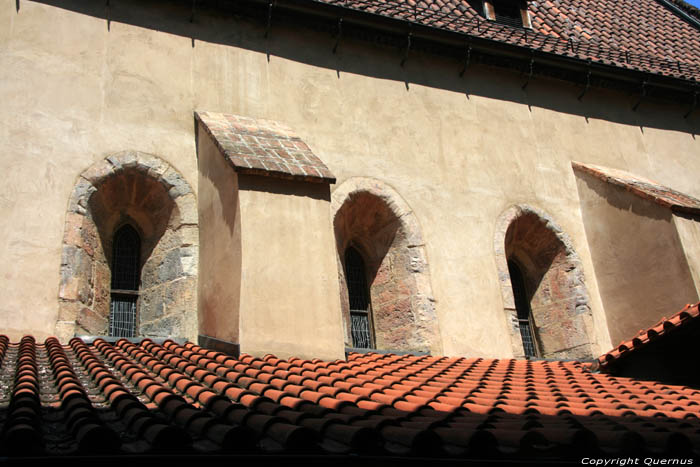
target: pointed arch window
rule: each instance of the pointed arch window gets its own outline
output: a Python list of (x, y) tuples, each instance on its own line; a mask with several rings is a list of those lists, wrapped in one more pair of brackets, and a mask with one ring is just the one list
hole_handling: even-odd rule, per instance
[(136, 320), (136, 309), (140, 279), (140, 256), (141, 242), (139, 234), (132, 226), (126, 224), (116, 231), (113, 238), (112, 272), (109, 330), (110, 336), (125, 337), (131, 337), (135, 336)]
[(365, 263), (361, 255), (353, 246), (347, 248), (345, 255), (345, 271), (348, 293), (351, 323), (351, 331), (353, 347), (358, 348), (374, 348), (374, 338), (372, 328), (371, 309), (369, 291), (366, 273)]
[(525, 286), (524, 276), (521, 269), (516, 262), (512, 260), (508, 260), (508, 267), (511, 280), (519, 327), (522, 340), (524, 353), (526, 357), (537, 357), (539, 354), (537, 348), (537, 343), (530, 305)]

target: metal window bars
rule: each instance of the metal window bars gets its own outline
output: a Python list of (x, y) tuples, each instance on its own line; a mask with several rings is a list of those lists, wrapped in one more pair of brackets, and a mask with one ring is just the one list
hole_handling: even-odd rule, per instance
[(117, 337), (135, 337), (138, 291), (140, 279), (140, 238), (135, 229), (129, 225), (124, 225), (115, 232), (113, 239), (113, 245), (111, 295), (109, 323), (109, 335)]
[(351, 326), (351, 334), (354, 348), (372, 348), (372, 338), (370, 330), (370, 326), (369, 315), (367, 311), (355, 310), (350, 310)]
[(538, 357), (538, 348), (536, 339), (535, 328), (532, 319), (532, 314), (529, 299), (526, 291), (525, 278), (521, 269), (516, 262), (512, 260), (507, 260), (508, 267), (517, 315), (517, 320), (523, 346), (524, 355), (528, 357)]
[(523, 345), (524, 352), (525, 356), (530, 357), (536, 357), (537, 353), (532, 331), (531, 329), (530, 318), (524, 319), (518, 319), (518, 322)]
[(117, 337), (135, 337), (136, 308), (137, 296), (132, 295), (112, 294), (110, 306), (109, 329), (109, 335)]
[(369, 291), (367, 284), (365, 264), (363, 259), (359, 252), (353, 247), (349, 247), (346, 251), (345, 256), (345, 274), (348, 291), (351, 325), (351, 334), (354, 348), (373, 348), (373, 343)]

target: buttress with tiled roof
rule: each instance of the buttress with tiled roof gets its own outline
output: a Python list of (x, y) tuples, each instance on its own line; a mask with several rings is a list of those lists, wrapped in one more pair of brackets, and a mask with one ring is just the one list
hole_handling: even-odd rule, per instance
[(335, 455), (335, 461), (390, 458), (415, 455), (448, 459), (477, 458), (528, 459), (532, 456), (556, 458), (629, 454), (697, 456), (700, 443), (700, 390), (592, 373), (581, 363), (375, 354), (350, 354), (347, 360), (327, 361), (244, 356), (236, 358), (189, 343), (182, 345), (167, 339), (161, 345), (147, 338), (136, 344), (123, 339), (111, 344), (100, 338), (90, 344), (78, 338), (63, 346), (54, 337), (38, 344), (30, 335), (13, 345), (2, 335), (0, 345), (2, 397), (1, 406), (2, 455), (59, 458), (64, 455), (148, 456), (154, 454), (213, 454), (229, 456), (259, 454)]

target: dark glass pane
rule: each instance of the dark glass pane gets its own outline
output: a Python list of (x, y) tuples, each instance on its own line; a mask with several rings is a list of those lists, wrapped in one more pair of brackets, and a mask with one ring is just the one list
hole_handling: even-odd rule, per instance
[(139, 235), (132, 226), (125, 225), (114, 234), (113, 246), (112, 289), (129, 290), (138, 290), (139, 284), (139, 266), (140, 244)]
[(369, 298), (364, 261), (359, 253), (356, 249), (350, 247), (346, 250), (345, 257), (345, 272), (348, 290), (350, 306), (350, 310), (360, 310), (367, 311), (369, 308)]
[(514, 299), (517, 312), (518, 321), (525, 355), (532, 357), (537, 356), (534, 338), (534, 331), (531, 327), (531, 320), (530, 322), (531, 310), (525, 287), (524, 278), (520, 269), (516, 263), (512, 261), (508, 261), (508, 265), (512, 286)]
[(521, 12), (520, 11), (520, 5), (518, 1), (508, 0), (495, 0), (492, 2), (495, 12), (495, 17), (497, 22), (518, 27), (523, 27)]

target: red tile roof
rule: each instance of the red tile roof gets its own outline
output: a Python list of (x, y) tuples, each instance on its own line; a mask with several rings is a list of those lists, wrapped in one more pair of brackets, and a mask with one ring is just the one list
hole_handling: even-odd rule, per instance
[(334, 183), (336, 179), (327, 167), (311, 150), (292, 129), (278, 122), (213, 112), (196, 112), (195, 117), (211, 137), (224, 156), (237, 172), (241, 173), (319, 182)]
[(533, 30), (526, 30), (485, 20), (479, 10), (481, 1), (460, 0), (314, 0), (319, 2), (410, 22), (439, 29), (461, 33), (569, 57), (588, 59), (594, 62), (692, 80), (700, 81), (700, 29), (672, 12), (670, 8), (655, 0), (545, 0), (528, 3)]
[(572, 167), (576, 170), (589, 174), (601, 180), (618, 186), (636, 195), (661, 205), (669, 208), (674, 211), (696, 214), (700, 214), (700, 200), (649, 180), (643, 179), (623, 171), (589, 164), (583, 164), (576, 162), (572, 162)]
[(160, 345), (146, 338), (138, 345), (122, 339), (113, 345), (100, 338), (90, 345), (77, 338), (62, 346), (53, 337), (38, 345), (32, 337), (24, 337), (19, 344), (9, 344), (6, 336), (0, 336), (2, 406), (0, 455), (147, 455), (153, 453), (239, 454), (294, 453), (373, 456), (504, 457), (550, 456), (558, 458), (626, 452), (693, 456), (700, 445), (700, 391), (688, 387), (667, 385), (591, 373), (579, 362), (560, 362), (366, 354), (351, 354), (345, 362), (245, 356), (235, 358), (188, 343), (183, 346), (169, 340)]
[(605, 370), (610, 364), (622, 357), (628, 356), (635, 351), (658, 339), (665, 338), (674, 331), (683, 328), (692, 322), (696, 322), (700, 317), (700, 303), (693, 305), (688, 304), (681, 310), (669, 318), (663, 317), (658, 323), (646, 330), (641, 330), (632, 338), (622, 342), (616, 347), (598, 358), (602, 370)]

